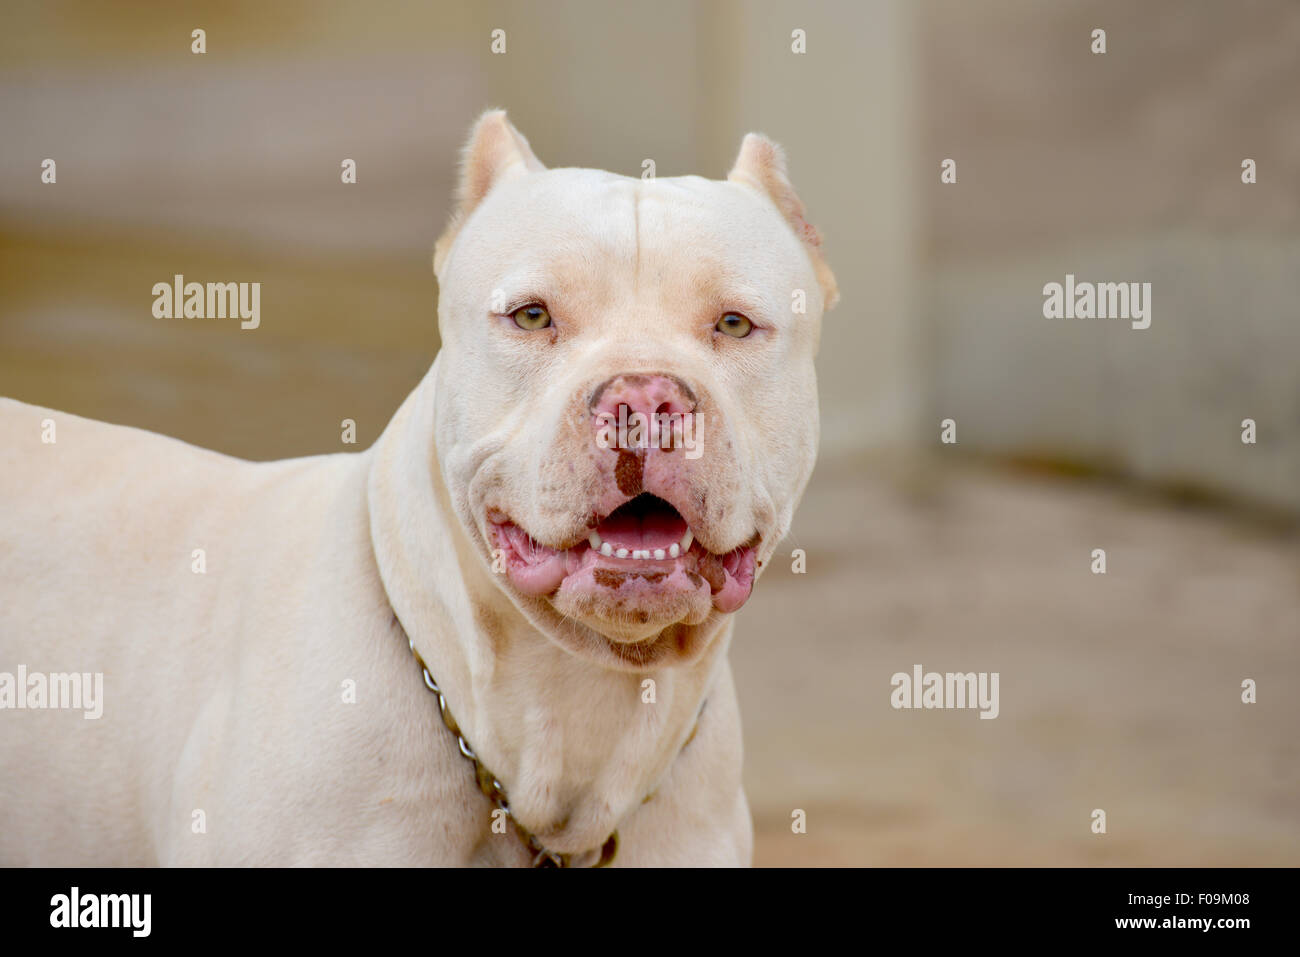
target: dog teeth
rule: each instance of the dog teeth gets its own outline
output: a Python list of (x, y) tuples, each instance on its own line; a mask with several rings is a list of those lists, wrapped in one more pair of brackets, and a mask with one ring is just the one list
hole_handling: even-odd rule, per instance
[(643, 549), (619, 547), (603, 540), (594, 532), (590, 533), (589, 540), (592, 549), (607, 557), (615, 557), (621, 559), (662, 561), (666, 559), (675, 559), (687, 553), (693, 541), (693, 533), (688, 529), (679, 543), (673, 543), (667, 548)]

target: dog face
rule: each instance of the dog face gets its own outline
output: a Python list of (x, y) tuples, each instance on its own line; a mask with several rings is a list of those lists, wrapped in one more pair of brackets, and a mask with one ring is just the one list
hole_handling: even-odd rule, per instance
[(749, 135), (727, 182), (691, 177), (640, 180), (591, 169), (545, 170), (501, 112), (480, 119), (467, 150), (459, 211), (435, 251), (442, 350), (439, 358), (435, 436), (443, 477), (464, 528), (514, 605), (551, 638), (571, 650), (629, 670), (690, 660), (700, 654), (728, 615), (740, 607), (786, 532), (817, 455), (818, 414), (814, 365), (823, 308), (834, 302), (835, 284), (788, 181), (779, 149), (761, 137)]

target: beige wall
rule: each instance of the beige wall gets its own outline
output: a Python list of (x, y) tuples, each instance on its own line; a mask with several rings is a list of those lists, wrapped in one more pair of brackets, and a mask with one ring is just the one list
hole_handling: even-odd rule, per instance
[[(1300, 385), (1294, 276), (1300, 225), (1300, 9), (1285, 0), (1046, 3), (1041, 0), (781, 3), (773, 0), (636, 4), (523, 1), (473, 4), (239, 3), (197, 7), (30, 4), (14, 7), (0, 41), (0, 233), (11, 255), (0, 267), (0, 392), (149, 427), (240, 454), (262, 457), (335, 449), (338, 407), (350, 409), (372, 438), (437, 349), (429, 252), (446, 216), (458, 148), (473, 117), (486, 106), (505, 106), (548, 164), (599, 166), (637, 176), (648, 157), (662, 174), (724, 175), (746, 130), (763, 130), (780, 141), (842, 287), (843, 305), (827, 318), (820, 362), (825, 457), (936, 444), (939, 418), (959, 419), (959, 450), (1038, 459), (1300, 508)], [(150, 285), (177, 272), (263, 281), (268, 321), (254, 336), (163, 327), (148, 314)], [(1147, 333), (1096, 325), (1044, 327), (1040, 287), (1065, 276), (1154, 281), (1156, 318)], [(1234, 438), (1244, 417), (1259, 422), (1259, 445), (1246, 451)], [(43, 187), (36, 172), (44, 156), (59, 160), (59, 184)], [(343, 156), (360, 164), (355, 188), (337, 182)], [(1257, 186), (1238, 182), (1243, 155), (1260, 163)], [(939, 184), (938, 161), (958, 160), (958, 185)], [(1108, 54), (1088, 52), (1092, 27), (1108, 29)], [(189, 53), (190, 29), (207, 28), (209, 53)], [(492, 29), (507, 30), (507, 55), (488, 52)], [(807, 30), (807, 54), (790, 52), (792, 29)]]
[[(651, 157), (659, 175), (725, 176), (745, 131), (762, 130), (780, 141), (842, 285), (843, 305), (829, 319), (820, 362), (827, 455), (901, 439), (908, 370), (904, 338), (914, 213), (907, 190), (906, 23), (897, 3), (696, 3), (679, 0), (646, 7), (595, 2), (376, 5), (316, 4), (236, 5), (194, 13), (171, 7), (109, 15), (95, 4), (23, 8), (1, 44), (0, 119), (11, 146), (0, 152), (0, 224), (17, 256), (4, 276), (12, 291), (0, 308), (0, 391), (89, 414), (142, 424), (236, 453), (260, 457), (335, 449), (338, 407), (351, 407), (371, 438), (436, 348), (429, 252), (446, 216), (459, 147), (476, 113), (503, 105), (548, 165), (593, 165), (636, 176)], [(208, 336), (202, 359), (191, 354), (192, 331), (161, 326), (149, 313), (151, 283), (180, 271), (204, 279), (224, 269), (220, 277), (263, 281), (266, 323), (256, 334)], [(42, 186), (35, 172), (46, 155), (59, 162), (59, 184)], [(341, 158), (356, 159), (359, 183), (345, 189), (337, 180)], [(190, 54), (190, 30), (208, 30), (208, 54)], [(489, 53), (490, 32), (506, 29), (507, 54)], [(791, 53), (793, 29), (807, 30), (808, 53)], [(104, 332), (91, 348), (76, 331), (89, 325)], [(146, 387), (125, 390), (123, 370)]]
[[(1186, 491), (1294, 511), (1300, 510), (1300, 301), (1300, 6), (1283, 0), (1047, 3), (1007, 0), (975, 4), (944, 0), (926, 5), (918, 50), (924, 83), (923, 141), (927, 164), (924, 303), (931, 420), (955, 418), (961, 448), (1076, 468), (1097, 469)], [(1069, 273), (1081, 280), (1152, 282), (1152, 327), (1141, 332), (1108, 320), (1045, 320), (1041, 287)], [(937, 162), (946, 156), (958, 160), (958, 184), (940, 185)], [(1241, 444), (1241, 421), (1256, 420), (1258, 444)], [(1241, 183), (1242, 159), (1257, 161), (1258, 183)], [(1106, 54), (1090, 52), (1092, 29), (1107, 30)]]

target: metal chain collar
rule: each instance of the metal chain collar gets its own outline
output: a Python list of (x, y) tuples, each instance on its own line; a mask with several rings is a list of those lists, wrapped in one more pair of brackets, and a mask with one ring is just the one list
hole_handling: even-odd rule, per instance
[[(531, 866), (537, 868), (566, 868), (574, 866), (573, 855), (549, 850), (525, 827), (512, 815), (504, 787), (482, 763), (461, 732), (448, 707), (443, 693), (408, 635), (409, 649), (422, 670), (425, 685), (438, 699), (439, 711), (445, 725), (456, 738), (460, 753), (473, 764), (478, 787), (511, 822), (532, 857)], [(619, 837), (616, 829), (600, 848), (598, 860), (590, 866), (597, 868), (609, 866), (617, 853)], [(707, 703), (707, 699), (702, 705), (695, 726), (682, 746), (683, 751), (693, 739), (698, 729), (699, 716)], [(644, 798), (642, 803), (648, 802), (653, 796), (653, 791)]]

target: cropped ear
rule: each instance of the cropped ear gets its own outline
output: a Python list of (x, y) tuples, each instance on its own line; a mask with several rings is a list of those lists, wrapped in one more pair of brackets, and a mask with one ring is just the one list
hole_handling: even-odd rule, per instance
[(805, 209), (788, 178), (784, 152), (780, 146), (761, 134), (749, 133), (743, 139), (738, 157), (727, 179), (760, 191), (770, 198), (802, 242), (811, 259), (823, 293), (825, 310), (833, 308), (839, 298), (836, 280), (821, 252), (821, 240), (817, 230), (805, 219)]
[(533, 153), (526, 139), (509, 121), (504, 110), (491, 110), (482, 114), (475, 123), (462, 154), (461, 174), (456, 196), (456, 207), (444, 232), (435, 245), (434, 270), (439, 276), (447, 255), (462, 224), (497, 183), (546, 168)]

